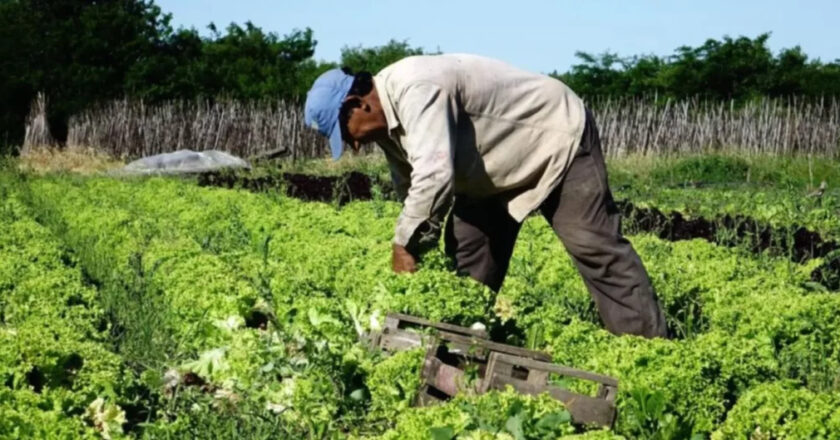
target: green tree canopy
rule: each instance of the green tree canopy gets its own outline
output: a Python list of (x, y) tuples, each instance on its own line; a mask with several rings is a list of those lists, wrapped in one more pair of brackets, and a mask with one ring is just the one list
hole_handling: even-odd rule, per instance
[(201, 37), (195, 29), (172, 29), (170, 15), (162, 13), (152, 0), (97, 1), (93, 0), (0, 0), (0, 99), (4, 104), (0, 111), (0, 145), (19, 145), (22, 140), (25, 116), (36, 92), (45, 92), (49, 105), (48, 119), (54, 135), (60, 141), (65, 138), (68, 117), (98, 102), (127, 96), (143, 98), (151, 102), (165, 99), (226, 96), (241, 99), (274, 98), (296, 99), (304, 94), (312, 80), (325, 66), (312, 60), (316, 43), (309, 28), (282, 37), (262, 30), (249, 22), (242, 26), (231, 23), (222, 34), (211, 24), (211, 36)]
[(366, 48), (361, 46), (351, 47), (344, 47), (341, 52), (341, 65), (351, 68), (355, 72), (365, 71), (373, 74), (377, 73), (385, 67), (405, 57), (424, 54), (423, 48), (412, 48), (407, 41), (398, 41), (393, 39), (381, 46)]
[(767, 44), (770, 34), (766, 33), (753, 38), (744, 37), (732, 38), (727, 36), (720, 40), (710, 39), (698, 47), (683, 46), (676, 49), (673, 55), (666, 57), (647, 55), (623, 58), (616, 54), (608, 52), (598, 55), (580, 52), (576, 55), (582, 61), (565, 74), (552, 73), (563, 80), (583, 96), (642, 96), (655, 94), (675, 98), (699, 97), (713, 99), (732, 99), (741, 100), (759, 96), (771, 96), (775, 97), (795, 95), (815, 96), (840, 94), (840, 61), (825, 63), (818, 60), (809, 61), (807, 55), (798, 47), (783, 50), (774, 56)]
[(169, 29), (169, 16), (162, 15), (159, 8), (149, 1), (138, 0), (124, 1), (67, 0), (61, 1), (37, 0), (5, 0), (0, 3), (0, 67), (0, 98), (7, 104), (0, 112), (0, 131), (6, 132), (6, 138), (19, 138), (22, 134), (26, 109), (37, 91), (45, 92), (51, 107), (50, 122), (58, 138), (66, 134), (66, 117), (97, 99), (105, 99), (123, 95), (123, 79), (131, 66), (145, 55), (154, 51), (155, 38)]
[(243, 26), (233, 23), (222, 33), (211, 23), (211, 35), (202, 39), (194, 29), (168, 33), (162, 40), (160, 48), (149, 56), (144, 62), (135, 64), (126, 79), (126, 93), (152, 100), (178, 98), (211, 97), (222, 95), (238, 99), (280, 98), (293, 99), (304, 94), (308, 71), (319, 68), (311, 60), (316, 44), (310, 29), (296, 30), (282, 38), (274, 33), (267, 33), (249, 21)]

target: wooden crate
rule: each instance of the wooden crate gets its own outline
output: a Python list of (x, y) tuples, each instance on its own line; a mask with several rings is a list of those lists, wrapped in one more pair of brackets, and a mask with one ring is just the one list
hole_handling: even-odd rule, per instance
[(436, 339), (428, 345), (421, 376), (421, 385), (416, 404), (423, 406), (447, 400), (459, 392), (467, 392), (476, 393), (481, 392), (481, 385), (488, 370), (488, 363), (493, 353), (503, 353), (525, 359), (548, 361), (551, 357), (545, 353), (494, 342), (485, 339), (445, 332), (439, 333)]
[[(371, 334), (371, 345), (390, 352), (407, 350), (428, 345), (434, 340), (436, 332), (445, 332), (455, 335), (462, 335), (466, 337), (487, 338), (486, 331), (473, 329), (444, 323), (433, 322), (422, 318), (396, 313), (389, 313), (386, 317), (382, 330)], [(424, 333), (424, 329), (432, 329), (431, 335), (429, 332)]]
[[(614, 422), (616, 415), (615, 401), (619, 382), (614, 378), (524, 357), (498, 352), (490, 353), (487, 371), (479, 389), (482, 393), (492, 389), (500, 390), (510, 385), (518, 392), (531, 395), (537, 395), (545, 392), (554, 398), (563, 402), (576, 424), (595, 424), (610, 427)], [(598, 389), (595, 397), (573, 392), (548, 382), (550, 374), (554, 374), (598, 383)]]

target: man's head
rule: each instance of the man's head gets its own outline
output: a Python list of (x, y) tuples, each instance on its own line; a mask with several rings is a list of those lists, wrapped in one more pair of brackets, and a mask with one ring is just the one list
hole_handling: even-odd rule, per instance
[(330, 140), (333, 158), (337, 159), (343, 151), (342, 140), (357, 150), (361, 144), (377, 140), (387, 136), (387, 122), (371, 74), (366, 72), (351, 75), (349, 69), (333, 69), (321, 75), (314, 83), (307, 95), (304, 112), (305, 124), (316, 129)]

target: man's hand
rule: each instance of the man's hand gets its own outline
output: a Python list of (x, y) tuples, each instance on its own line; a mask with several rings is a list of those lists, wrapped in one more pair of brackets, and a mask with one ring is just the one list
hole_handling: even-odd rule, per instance
[(397, 244), (393, 244), (392, 257), (392, 268), (395, 273), (412, 272), (416, 272), (416, 261), (413, 255), (404, 247)]

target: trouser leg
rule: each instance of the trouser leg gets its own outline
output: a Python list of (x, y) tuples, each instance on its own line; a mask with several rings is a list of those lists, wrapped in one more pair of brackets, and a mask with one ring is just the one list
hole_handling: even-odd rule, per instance
[(499, 290), (506, 274), (513, 249), (521, 224), (512, 218), (502, 203), (495, 199), (476, 200), (461, 196), (456, 196), (453, 207), (447, 220), (444, 233), (446, 253), (455, 260), (457, 272), (466, 274), (495, 291)]
[(586, 127), (580, 148), (561, 184), (552, 193), (543, 204), (540, 209), (572, 257), (598, 309), (601, 319), (608, 330), (617, 334), (632, 334), (650, 337), (665, 337), (667, 333), (665, 319), (660, 305), (642, 262), (630, 243), (620, 232), (620, 215), (608, 187), (605, 163), (596, 126), (591, 114), (587, 111)]

